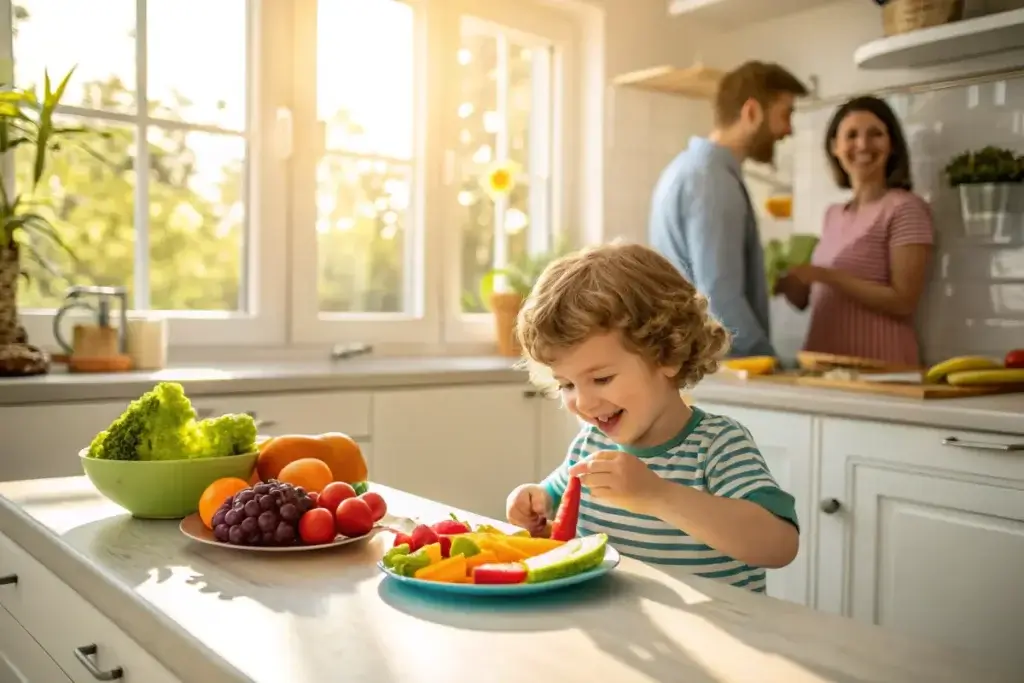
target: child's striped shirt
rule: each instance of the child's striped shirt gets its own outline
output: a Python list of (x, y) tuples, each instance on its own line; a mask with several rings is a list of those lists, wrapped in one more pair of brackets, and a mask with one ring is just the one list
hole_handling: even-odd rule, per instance
[[(563, 463), (542, 482), (557, 507), (567, 484), (569, 467), (593, 453), (604, 450), (623, 450), (638, 457), (661, 477), (716, 495), (752, 501), (799, 528), (793, 497), (778, 487), (749, 432), (737, 421), (692, 407), (693, 415), (684, 429), (671, 441), (654, 448), (631, 448), (617, 445), (594, 426), (586, 425), (575, 438)], [(636, 514), (592, 500), (585, 486), (582, 491), (578, 534), (607, 533), (610, 542), (623, 554), (649, 563), (687, 567), (695, 574), (759, 592), (765, 591), (765, 569), (746, 565), (717, 551), (655, 517)]]

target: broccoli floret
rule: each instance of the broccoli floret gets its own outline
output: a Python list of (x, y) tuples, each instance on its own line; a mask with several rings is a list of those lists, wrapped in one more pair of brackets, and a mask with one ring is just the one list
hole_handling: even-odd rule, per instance
[(211, 457), (247, 454), (256, 451), (257, 426), (254, 419), (249, 414), (230, 414), (206, 419), (197, 423), (195, 449), (197, 457)]
[(161, 382), (137, 400), (131, 402), (123, 414), (93, 440), (89, 450), (89, 457), (122, 460), (164, 460), (222, 456), (250, 453), (256, 450), (255, 444), (257, 429), (254, 419), (247, 414), (227, 415), (196, 422), (194, 410), (181, 385), (173, 382)]

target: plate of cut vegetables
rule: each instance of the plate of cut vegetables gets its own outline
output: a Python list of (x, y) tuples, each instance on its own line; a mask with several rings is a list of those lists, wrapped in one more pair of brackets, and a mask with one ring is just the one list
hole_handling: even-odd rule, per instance
[(532, 537), (525, 529), (511, 534), (489, 525), (473, 526), (454, 517), (431, 524), (419, 524), (408, 534), (397, 532), (392, 546), (377, 565), (388, 578), (413, 587), (439, 592), (474, 595), (521, 595), (551, 591), (588, 581), (607, 574), (619, 564), (621, 557), (617, 550), (609, 544), (607, 535), (602, 533), (576, 537), (576, 523), (578, 516), (579, 480), (572, 478), (551, 528), (550, 538)]

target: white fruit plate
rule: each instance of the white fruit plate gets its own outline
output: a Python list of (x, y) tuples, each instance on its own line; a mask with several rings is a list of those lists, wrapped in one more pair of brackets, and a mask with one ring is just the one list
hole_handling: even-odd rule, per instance
[(387, 529), (390, 525), (384, 523), (388, 520), (387, 516), (375, 525), (369, 533), (362, 536), (354, 537), (336, 536), (334, 540), (328, 543), (311, 545), (307, 544), (298, 544), (286, 546), (256, 546), (236, 545), (220, 541), (215, 536), (213, 532), (204, 525), (198, 513), (194, 513), (182, 519), (179, 527), (182, 533), (193, 540), (209, 545), (236, 550), (256, 552), (292, 552), (318, 550), (337, 547), (370, 539), (377, 533)]

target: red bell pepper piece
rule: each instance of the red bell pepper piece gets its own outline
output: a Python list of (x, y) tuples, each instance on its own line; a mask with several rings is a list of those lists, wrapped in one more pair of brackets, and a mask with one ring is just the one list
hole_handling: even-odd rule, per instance
[(404, 544), (410, 545), (410, 551), (412, 551), (412, 541), (411, 537), (407, 534), (400, 532), (396, 532), (393, 544), (393, 548)]
[(527, 569), (520, 563), (515, 562), (511, 563), (495, 563), (480, 565), (472, 570), (473, 583), (490, 585), (523, 583), (527, 577)]
[(437, 522), (432, 525), (433, 531), (439, 535), (456, 535), (470, 532), (471, 531), (468, 525), (458, 520), (451, 519)]
[(439, 537), (439, 542), (441, 553), (442, 558), (450, 558), (450, 551), (452, 543), (452, 539), (451, 536), (443, 535)]
[(560, 503), (552, 528), (550, 538), (559, 541), (568, 541), (576, 537), (581, 495), (581, 481), (577, 475), (570, 478)]

